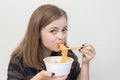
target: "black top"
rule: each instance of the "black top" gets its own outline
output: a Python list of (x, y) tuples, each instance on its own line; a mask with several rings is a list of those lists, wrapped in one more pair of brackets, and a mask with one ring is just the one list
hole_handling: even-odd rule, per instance
[[(7, 80), (29, 80), (39, 72), (41, 71), (38, 71), (38, 70), (25, 65), (22, 57), (20, 56), (14, 56), (12, 57), (11, 57), (8, 67), (8, 69)], [(68, 51), (70, 52), (69, 55), (70, 53), (69, 57), (72, 57), (74, 60), (74, 62), (73, 62), (71, 70), (69, 75), (68, 76), (67, 80), (76, 80), (78, 75), (80, 71), (80, 69), (79, 65), (80, 67), (77, 56), (75, 54), (74, 55), (72, 51)], [(52, 56), (57, 56), (57, 53), (52, 53), (51, 57)]]

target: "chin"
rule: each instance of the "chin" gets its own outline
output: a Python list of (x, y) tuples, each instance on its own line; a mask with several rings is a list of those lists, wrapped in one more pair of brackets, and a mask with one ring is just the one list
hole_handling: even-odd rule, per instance
[(60, 49), (56, 50), (53, 51), (55, 52), (60, 52)]

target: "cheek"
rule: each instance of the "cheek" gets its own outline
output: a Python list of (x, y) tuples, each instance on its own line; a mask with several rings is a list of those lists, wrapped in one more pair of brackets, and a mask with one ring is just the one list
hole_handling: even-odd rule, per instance
[(49, 44), (54, 42), (54, 37), (48, 34), (45, 34), (41, 36), (42, 40), (42, 42), (45, 46), (45, 44)]
[(65, 42), (67, 39), (67, 35), (65, 35), (64, 38)]
[(49, 38), (48, 39), (48, 35), (45, 35), (45, 34), (41, 36), (42, 42), (46, 42)]
[(49, 42), (47, 41), (49, 41), (47, 37), (48, 36), (42, 36), (41, 39), (42, 40), (42, 44), (46, 47), (47, 46)]

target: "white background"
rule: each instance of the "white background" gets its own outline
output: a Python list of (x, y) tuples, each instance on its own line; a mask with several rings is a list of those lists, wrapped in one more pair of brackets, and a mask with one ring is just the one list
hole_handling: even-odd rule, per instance
[[(7, 68), (11, 52), (12, 52), (22, 39), (25, 33), (29, 19), (33, 11), (39, 6), (43, 4), (48, 3), (54, 4), (62, 8), (68, 13), (69, 21), (68, 41), (68, 45), (71, 46), (75, 46), (80, 45), (84, 43), (88, 43), (93, 44), (96, 50), (96, 57), (91, 61), (90, 66), (90, 76), (91, 80), (120, 80), (120, 76), (119, 78), (120, 72), (120, 35), (119, 37), (120, 31), (120, 0), (0, 0), (0, 80), (6, 80), (7, 76)], [(81, 59), (81, 54), (76, 51), (75, 51), (79, 58), (80, 61)]]

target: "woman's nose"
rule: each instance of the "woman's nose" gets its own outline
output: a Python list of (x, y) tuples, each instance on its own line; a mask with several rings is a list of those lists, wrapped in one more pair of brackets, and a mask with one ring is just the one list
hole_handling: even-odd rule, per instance
[(58, 34), (58, 39), (63, 40), (65, 38), (65, 34), (61, 33)]

